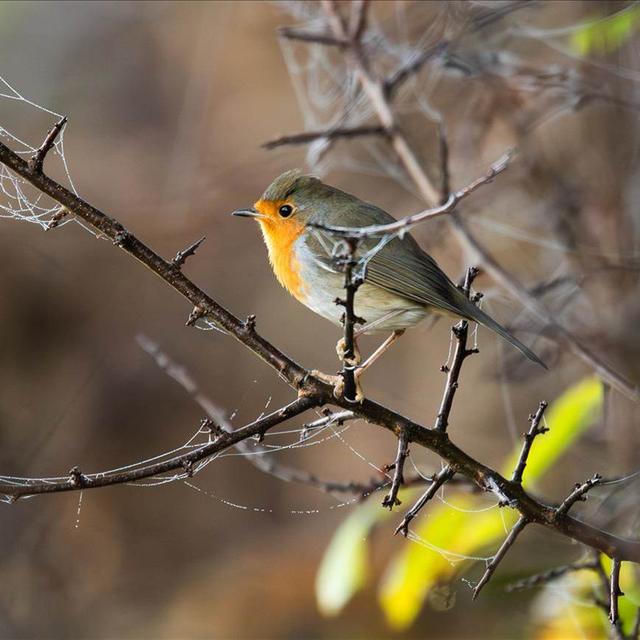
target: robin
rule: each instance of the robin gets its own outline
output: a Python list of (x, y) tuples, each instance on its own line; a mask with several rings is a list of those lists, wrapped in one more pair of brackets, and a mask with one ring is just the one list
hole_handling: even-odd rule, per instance
[[(272, 268), (280, 284), (302, 304), (336, 324), (341, 324), (343, 311), (335, 301), (344, 293), (344, 274), (336, 264), (335, 253), (336, 237), (308, 223), (333, 226), (359, 227), (392, 223), (396, 220), (385, 211), (354, 196), (324, 183), (317, 178), (302, 174), (301, 170), (290, 170), (277, 177), (268, 187), (252, 208), (236, 210), (232, 215), (255, 218), (260, 225)], [(410, 234), (363, 239), (358, 246), (358, 256), (365, 264), (364, 279), (355, 296), (354, 312), (365, 323), (354, 332), (354, 337), (371, 332), (392, 331), (391, 336), (355, 371), (358, 377), (408, 328), (435, 314), (452, 316), (476, 322), (492, 330), (510, 343), (531, 360), (547, 368), (539, 357), (492, 318), (470, 301), (463, 291), (455, 285)], [(336, 385), (336, 393), (340, 393), (342, 378), (330, 377)], [(343, 355), (345, 342), (339, 341), (338, 354)], [(358, 353), (356, 365), (361, 363)]]

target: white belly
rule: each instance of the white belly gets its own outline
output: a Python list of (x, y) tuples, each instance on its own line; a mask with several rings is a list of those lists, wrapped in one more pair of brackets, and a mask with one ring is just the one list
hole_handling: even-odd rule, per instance
[[(422, 305), (365, 282), (356, 292), (354, 310), (357, 316), (364, 319), (367, 324), (375, 323), (370, 332), (398, 330), (413, 326), (429, 315), (427, 309)], [(296, 255), (298, 259), (305, 288), (305, 298), (303, 302), (307, 307), (339, 326), (345, 308), (335, 302), (337, 298), (344, 300), (346, 293), (344, 286), (344, 275), (334, 271), (313, 256), (304, 242), (298, 242), (296, 248)]]

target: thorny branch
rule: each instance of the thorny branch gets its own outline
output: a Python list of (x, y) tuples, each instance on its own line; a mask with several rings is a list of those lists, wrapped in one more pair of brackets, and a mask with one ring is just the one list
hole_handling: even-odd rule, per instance
[(609, 619), (612, 625), (617, 626), (619, 622), (618, 613), (618, 599), (620, 595), (624, 595), (620, 589), (619, 581), (620, 575), (621, 562), (613, 558), (610, 579), (610, 588), (609, 592), (610, 602), (610, 606)]
[[(520, 482), (522, 471), (511, 480), (476, 460), (454, 444), (444, 429), (429, 429), (369, 399), (356, 404), (348, 393), (336, 398), (331, 387), (311, 374), (259, 334), (253, 317), (244, 321), (237, 318), (183, 274), (174, 262), (162, 258), (119, 223), (44, 174), (40, 161), (27, 162), (0, 141), (0, 162), (107, 238), (122, 250), (138, 260), (191, 303), (194, 308), (189, 319), (207, 318), (244, 345), (278, 373), (299, 394), (297, 399), (272, 413), (233, 431), (217, 431), (212, 442), (165, 461), (122, 471), (85, 474), (76, 467), (65, 477), (56, 480), (0, 478), (0, 491), (15, 499), (29, 495), (86, 489), (131, 482), (176, 471), (186, 473), (196, 463), (266, 432), (270, 429), (309, 410), (332, 404), (393, 433), (401, 440), (398, 457), (401, 461), (409, 444), (425, 447), (440, 456), (446, 466), (433, 480), (428, 490), (405, 517), (397, 531), (406, 533), (410, 520), (454, 474), (467, 478), (483, 491), (490, 491), (520, 513), (520, 519), (487, 567), (474, 595), (480, 591), (525, 526), (539, 524), (613, 557), (619, 569), (621, 561), (640, 562), (640, 541), (617, 536), (568, 515), (569, 509), (596, 483), (595, 478), (575, 491), (558, 507), (547, 505), (528, 493)], [(507, 154), (483, 176), (463, 189), (453, 192), (444, 204), (405, 218), (392, 225), (357, 230), (337, 228), (331, 230), (356, 242), (362, 236), (401, 232), (426, 219), (447, 213), (460, 239), (470, 244), (491, 276), (546, 321), (556, 339), (565, 342), (605, 380), (631, 397), (638, 398), (638, 390), (589, 351), (565, 329), (557, 324), (541, 303), (496, 262), (486, 250), (468, 231), (454, 210), (459, 203), (506, 169), (512, 154)], [(437, 203), (442, 195), (426, 174), (397, 123), (389, 101), (390, 89), (371, 70), (362, 41), (366, 24), (367, 3), (363, 2), (350, 27), (343, 20), (335, 3), (324, 1), (323, 6), (332, 35), (325, 36), (326, 44), (336, 45), (354, 72), (392, 148), (427, 203)], [(353, 328), (357, 320), (353, 311), (353, 297), (357, 288), (352, 282), (351, 319), (345, 314), (345, 341), (348, 352), (354, 357)], [(39, 152), (42, 162), (59, 132), (48, 135)], [(400, 463), (395, 474), (401, 479), (402, 468)], [(346, 280), (348, 299), (350, 280)]]
[(557, 567), (545, 572), (533, 575), (508, 585), (505, 589), (509, 592), (519, 591), (536, 587), (547, 584), (560, 578), (565, 575), (579, 571), (588, 570), (595, 570), (599, 560), (591, 561), (578, 562)]
[(512, 478), (513, 482), (521, 483), (527, 461), (533, 442), (537, 436), (545, 433), (548, 429), (540, 426), (544, 413), (547, 407), (547, 403), (543, 401), (540, 404), (538, 409), (535, 414), (531, 414), (529, 418), (531, 425), (530, 429), (525, 435), (525, 440), (515, 469)]
[(357, 393), (356, 369), (358, 364), (358, 356), (354, 333), (356, 324), (364, 324), (366, 320), (355, 315), (355, 298), (357, 291), (363, 282), (362, 275), (355, 270), (358, 265), (356, 254), (359, 242), (354, 238), (345, 238), (345, 245), (346, 253), (338, 258), (338, 265), (344, 269), (345, 280), (344, 287), (346, 295), (344, 300), (339, 298), (335, 300), (336, 304), (345, 307), (342, 319), (344, 331), (341, 375), (343, 379), (345, 399), (349, 402), (358, 402)]
[(43, 169), (44, 160), (51, 149), (54, 145), (56, 139), (61, 132), (67, 122), (67, 117), (64, 116), (50, 129), (41, 146), (32, 157), (29, 164), (32, 170), (37, 173), (41, 173)]
[(597, 485), (602, 479), (599, 474), (594, 474), (593, 477), (581, 484), (576, 484), (574, 489), (558, 508), (556, 511), (556, 517), (561, 518), (565, 516), (573, 505), (577, 502), (586, 500), (586, 495), (590, 489)]
[(592, 550), (590, 554), (592, 558), (592, 567), (598, 579), (602, 596), (593, 595), (593, 603), (600, 608), (611, 624), (610, 631), (610, 637), (615, 640), (638, 640), (640, 631), (640, 608), (637, 610), (633, 626), (629, 634), (624, 633), (622, 622), (619, 616), (618, 603), (619, 597), (625, 594), (620, 590), (620, 574), (621, 564), (617, 559), (612, 560), (610, 575), (605, 572), (600, 554)]
[[(485, 491), (499, 491), (529, 522), (540, 524), (621, 560), (640, 562), (640, 541), (621, 538), (567, 515), (558, 518), (554, 507), (548, 506), (529, 495), (520, 485), (511, 482), (492, 469), (477, 461), (451, 442), (447, 434), (427, 428), (367, 398), (360, 404), (349, 402), (343, 397), (334, 398), (332, 387), (316, 378), (260, 335), (252, 322), (241, 321), (127, 230), (116, 220), (106, 215), (77, 196), (45, 174), (34, 172), (22, 158), (0, 141), (0, 162), (110, 239), (122, 250), (140, 261), (198, 309), (198, 314), (209, 318), (270, 366), (298, 392), (299, 399), (259, 420), (220, 438), (206, 447), (166, 462), (112, 475), (103, 473), (82, 475), (81, 488), (86, 489), (135, 481), (180, 468), (195, 457), (201, 460), (242, 440), (265, 432), (272, 427), (313, 407), (332, 404), (353, 412), (368, 422), (378, 425), (398, 435), (405, 434), (408, 442), (428, 448)], [(13, 482), (5, 479), (0, 482), (0, 491), (14, 497), (79, 489), (66, 478), (50, 482), (34, 478)]]
[(392, 510), (394, 506), (401, 504), (397, 496), (401, 485), (405, 485), (404, 472), (404, 465), (409, 452), (407, 439), (402, 434), (398, 438), (398, 446), (396, 458), (393, 467), (394, 473), (390, 490), (384, 499), (382, 505)]
[(419, 512), (435, 495), (442, 486), (453, 478), (455, 472), (451, 465), (447, 465), (434, 477), (432, 482), (428, 489), (405, 515), (402, 521), (395, 531), (395, 534), (401, 533), (406, 537), (408, 534), (408, 528), (410, 523)]
[[(450, 414), (456, 392), (459, 386), (459, 378), (462, 366), (466, 358), (479, 351), (475, 349), (467, 349), (468, 328), (469, 324), (467, 320), (462, 320), (452, 327), (452, 333), (456, 343), (452, 363), (450, 367), (445, 363), (440, 370), (447, 373), (447, 380), (444, 393), (434, 428), (439, 431), (445, 432), (447, 428)], [(464, 294), (470, 299), (471, 286), (480, 271), (476, 268), (472, 267), (467, 270), (463, 287)]]
[(484, 573), (475, 588), (472, 596), (474, 600), (476, 599), (482, 589), (488, 582), (499, 564), (503, 559), (508, 551), (513, 545), (520, 534), (528, 523), (525, 517), (521, 517), (516, 523), (507, 537), (495, 555), (488, 564)]

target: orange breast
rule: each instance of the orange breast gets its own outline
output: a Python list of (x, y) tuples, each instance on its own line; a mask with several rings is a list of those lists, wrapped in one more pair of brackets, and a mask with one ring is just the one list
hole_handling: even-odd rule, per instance
[(269, 259), (276, 277), (283, 287), (299, 301), (304, 302), (305, 298), (304, 284), (300, 277), (300, 264), (295, 254), (294, 243), (304, 231), (304, 226), (295, 220), (279, 220), (272, 218), (259, 220), (265, 242), (268, 249)]

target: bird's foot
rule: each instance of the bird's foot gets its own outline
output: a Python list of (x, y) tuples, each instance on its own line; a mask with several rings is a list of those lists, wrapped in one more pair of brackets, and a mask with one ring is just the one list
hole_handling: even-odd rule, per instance
[[(333, 394), (335, 398), (341, 398), (344, 396), (345, 386), (344, 378), (342, 374), (332, 375), (316, 370), (312, 370), (310, 374), (333, 387)], [(364, 398), (364, 394), (359, 381), (360, 373), (357, 369), (354, 373), (354, 377), (356, 390), (354, 402), (359, 404), (363, 402)]]
[(358, 366), (361, 362), (362, 358), (359, 350), (357, 344), (354, 339), (354, 355), (351, 359), (346, 357), (346, 343), (343, 337), (337, 342), (336, 347), (336, 352), (340, 361), (345, 363), (351, 366)]

